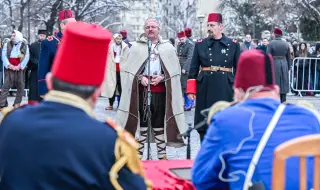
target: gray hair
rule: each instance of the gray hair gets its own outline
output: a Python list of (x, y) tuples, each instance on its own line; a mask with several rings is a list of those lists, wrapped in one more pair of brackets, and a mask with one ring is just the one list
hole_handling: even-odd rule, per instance
[(160, 29), (160, 22), (158, 21), (154, 18), (149, 18), (145, 21), (144, 26), (145, 27), (146, 26), (148, 22), (152, 22), (156, 23), (158, 28)]

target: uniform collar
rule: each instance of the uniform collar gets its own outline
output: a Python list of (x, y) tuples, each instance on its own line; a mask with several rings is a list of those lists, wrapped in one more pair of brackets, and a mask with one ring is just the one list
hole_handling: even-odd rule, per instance
[(216, 41), (220, 41), (220, 43), (224, 44), (226, 46), (230, 45), (229, 44), (228, 39), (222, 32), (222, 38), (220, 40), (216, 40), (209, 38), (207, 38), (207, 43), (209, 47), (212, 46), (213, 42)]
[(60, 91), (51, 90), (45, 95), (44, 99), (45, 101), (49, 101), (64, 104), (69, 105), (80, 109), (87, 113), (88, 115), (94, 118), (94, 112), (92, 108), (88, 102), (80, 97), (72, 94)]

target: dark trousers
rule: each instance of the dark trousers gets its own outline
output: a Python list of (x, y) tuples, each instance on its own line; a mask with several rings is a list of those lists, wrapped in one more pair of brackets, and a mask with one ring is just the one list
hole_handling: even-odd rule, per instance
[(28, 101), (34, 101), (38, 102), (41, 101), (42, 98), (39, 97), (38, 92), (38, 76), (37, 78), (38, 69), (32, 69), (30, 75), (29, 82), (29, 86)]
[[(114, 101), (115, 102), (116, 93), (117, 89), (119, 93), (119, 96), (121, 96), (122, 90), (121, 85), (120, 72), (116, 72), (116, 81), (117, 85), (116, 83), (116, 88), (114, 92), (113, 97), (109, 98), (109, 105), (112, 106), (113, 106)], [(119, 97), (119, 99), (118, 102), (120, 99)]]
[(16, 99), (15, 97), (14, 105), (19, 104), (22, 102), (22, 98), (24, 94), (25, 81), (25, 72), (24, 70), (16, 71), (5, 69), (4, 74), (5, 74), (4, 79), (4, 85), (3, 83), (0, 99), (0, 107), (2, 107), (6, 106), (7, 98), (10, 88), (12, 88), (15, 86), (17, 90)]
[(280, 98), (281, 102), (282, 103), (286, 101), (286, 94), (280, 94)]
[[(161, 93), (151, 93), (151, 101), (150, 105), (151, 117), (151, 124), (152, 128), (164, 128), (165, 107), (166, 98), (165, 97), (165, 92)], [(140, 92), (139, 97), (139, 102), (140, 122), (140, 126), (145, 127), (149, 126), (148, 125), (147, 112), (147, 92)]]
[[(151, 118), (150, 118), (152, 130), (154, 135), (155, 141), (157, 145), (158, 158), (161, 159), (166, 158), (166, 146), (164, 136), (164, 128), (165, 110), (166, 96), (165, 92), (161, 93), (151, 93), (151, 99), (150, 106)], [(138, 141), (139, 144), (138, 149), (140, 157), (141, 159), (143, 153), (144, 147), (144, 143), (147, 143), (148, 130), (147, 103), (147, 92), (140, 92), (139, 97), (139, 103), (140, 125), (140, 138)]]

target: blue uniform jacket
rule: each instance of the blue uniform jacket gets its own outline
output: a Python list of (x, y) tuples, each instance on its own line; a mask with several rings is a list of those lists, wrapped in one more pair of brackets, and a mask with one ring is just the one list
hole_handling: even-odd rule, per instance
[(38, 92), (39, 96), (44, 95), (48, 92), (45, 79), (47, 73), (51, 71), (51, 69), (60, 41), (62, 37), (62, 33), (58, 32), (55, 37), (51, 36), (47, 37), (47, 39), (42, 42), (41, 47), (39, 60), (38, 69)]
[[(200, 150), (195, 160), (192, 170), (192, 180), (195, 186), (198, 190), (219, 189), (242, 190), (245, 177), (250, 162), (261, 138), (273, 115), (280, 103), (272, 99), (264, 98), (266, 99), (250, 99), (243, 103), (228, 108), (217, 114), (213, 117)], [(272, 180), (273, 154), (276, 147), (281, 144), (291, 139), (301, 136), (320, 133), (319, 119), (310, 111), (302, 107), (295, 105), (287, 105), (266, 146), (261, 156), (252, 179), (253, 183), (259, 181), (263, 182), (267, 190), (271, 190)], [(286, 171), (286, 190), (299, 189), (299, 160), (295, 158), (291, 158), (287, 160)], [(254, 135), (252, 139), (245, 142), (238, 153), (234, 153), (242, 140), (250, 136), (249, 127), (249, 123), (253, 116), (252, 129)], [(312, 185), (312, 179), (313, 165), (310, 158), (308, 165), (308, 190)], [(220, 171), (224, 179), (220, 180), (219, 175)], [(223, 170), (223, 162), (225, 162), (225, 169)]]
[[(7, 115), (0, 126), (0, 190), (51, 190), (55, 189), (64, 190), (77, 189), (75, 190), (94, 189), (96, 190), (101, 189), (109, 190), (114, 189), (109, 180), (109, 172), (112, 166), (115, 162), (114, 151), (115, 142), (117, 135), (114, 129), (105, 123), (96, 120), (88, 115), (81, 109), (69, 105), (49, 101), (45, 101), (35, 106), (26, 106), (13, 111)], [(146, 188), (143, 178), (134, 174), (126, 168), (121, 168), (118, 180), (121, 186), (125, 189), (133, 189), (138, 190)]]

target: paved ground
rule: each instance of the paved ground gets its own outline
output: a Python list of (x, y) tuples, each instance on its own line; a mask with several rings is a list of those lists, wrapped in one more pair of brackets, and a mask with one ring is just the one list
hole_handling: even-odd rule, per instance
[[(96, 115), (99, 120), (103, 120), (106, 118), (110, 118), (115, 119), (116, 113), (116, 109), (112, 111), (106, 111), (105, 108), (108, 104), (108, 100), (105, 98), (100, 98), (98, 104), (97, 104), (95, 109)], [(186, 157), (186, 147), (180, 148), (169, 148), (171, 147), (167, 148), (167, 153), (168, 159), (185, 159)], [(198, 134), (195, 130), (191, 135), (191, 158), (194, 159), (196, 155), (199, 148), (200, 143), (199, 142), (199, 136)], [(307, 100), (311, 102), (315, 105), (318, 110), (320, 110), (320, 98), (308, 97), (301, 97), (303, 98), (295, 96), (291, 97), (288, 97), (288, 101), (305, 100)], [(186, 122), (186, 127), (189, 122), (193, 124), (194, 110), (187, 112), (185, 112)], [(152, 143), (151, 148), (152, 158), (157, 160), (156, 151), (156, 145)], [(14, 99), (13, 97), (9, 97), (9, 105), (12, 105)], [(28, 101), (24, 97), (23, 102), (25, 103)], [(147, 151), (145, 150), (144, 158), (146, 158)]]

